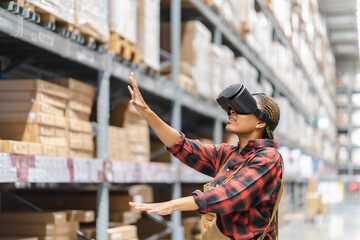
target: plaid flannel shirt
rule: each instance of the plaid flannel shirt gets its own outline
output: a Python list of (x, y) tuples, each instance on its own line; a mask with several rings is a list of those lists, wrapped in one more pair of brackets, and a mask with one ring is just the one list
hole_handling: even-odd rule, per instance
[[(217, 225), (222, 233), (232, 239), (240, 240), (247, 239), (259, 239), (261, 235), (267, 227), (280, 188), (282, 175), (281, 162), (281, 156), (277, 149), (277, 142), (273, 140), (265, 139), (250, 140), (247, 145), (240, 152), (239, 145), (235, 146), (227, 144), (213, 145), (206, 145), (197, 140), (188, 140), (182, 132), (181, 135), (176, 144), (167, 150), (171, 153), (185, 164), (198, 171), (214, 178), (209, 184), (215, 188), (205, 192), (198, 190), (194, 191), (192, 195), (199, 208), (199, 212), (203, 214), (209, 212), (217, 213), (218, 218)], [(241, 169), (230, 180), (225, 183), (222, 182), (234, 171), (244, 163)], [(275, 227), (273, 223), (269, 229), (265, 239), (271, 239)], [(220, 171), (223, 164), (226, 164), (224, 169)]]

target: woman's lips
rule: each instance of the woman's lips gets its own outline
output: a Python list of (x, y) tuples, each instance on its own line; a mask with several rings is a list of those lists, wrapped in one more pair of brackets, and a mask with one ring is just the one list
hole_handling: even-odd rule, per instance
[(226, 122), (229, 124), (236, 121), (237, 120), (231, 118)]

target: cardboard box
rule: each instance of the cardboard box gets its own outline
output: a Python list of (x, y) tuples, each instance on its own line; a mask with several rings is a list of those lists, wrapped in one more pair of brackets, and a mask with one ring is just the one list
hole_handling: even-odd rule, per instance
[(42, 113), (37, 113), (29, 112), (31, 113), (13, 112), (7, 112), (5, 113), (1, 113), (0, 116), (0, 123), (36, 123), (45, 125), (54, 126), (55, 124), (55, 116), (53, 115)]
[(28, 101), (24, 101), (20, 102), (0, 102), (0, 112), (40, 112), (53, 115), (60, 116), (64, 116), (64, 110), (62, 109), (57, 108), (45, 102), (39, 101), (32, 102)]
[(111, 228), (107, 230), (109, 240), (119, 240), (132, 239), (136, 239), (138, 238), (137, 233), (137, 227), (133, 225), (128, 225), (126, 226), (122, 226), (114, 228)]
[(307, 193), (306, 196), (306, 212), (308, 217), (313, 217), (317, 214), (320, 213), (321, 207), (321, 194), (316, 192), (311, 192), (313, 193)]
[(113, 211), (131, 211), (133, 208), (127, 203), (131, 202), (134, 202), (134, 196), (124, 195), (111, 195), (110, 198), (110, 210)]
[(95, 220), (95, 212), (91, 210), (68, 210), (70, 211), (66, 211), (67, 221), (74, 221), (84, 223), (94, 222)]
[(129, 224), (136, 223), (141, 217), (141, 212), (129, 211), (116, 211), (112, 210), (109, 214), (109, 220), (115, 222), (119, 222), (125, 224)]
[(0, 223), (29, 224), (29, 223), (36, 224), (46, 223), (53, 224), (62, 224), (66, 223), (66, 213), (62, 212), (0, 212)]
[(153, 190), (152, 186), (148, 185), (134, 185), (129, 187), (129, 194), (136, 197), (137, 196), (141, 196), (142, 200), (141, 202), (146, 203), (153, 203), (154, 201)]
[(79, 132), (83, 131), (82, 130), (82, 122), (80, 120), (74, 119), (68, 119), (68, 127), (70, 131)]
[(74, 91), (83, 93), (89, 96), (94, 96), (95, 94), (95, 89), (93, 86), (75, 79), (71, 78), (65, 78), (61, 79), (50, 79), (51, 82), (58, 84), (69, 89), (71, 90), (69, 91)]
[(38, 240), (38, 238), (36, 237), (1, 237), (0, 235), (0, 240)]
[(58, 150), (57, 151), (57, 146), (53, 145), (46, 144), (42, 144), (42, 154), (46, 156), (57, 156)]
[(317, 190), (317, 180), (314, 178), (310, 178), (308, 184), (308, 192), (316, 192)]
[(83, 103), (84, 105), (92, 107), (93, 105), (94, 99), (94, 94), (90, 94), (82, 92), (76, 89), (71, 89), (69, 90), (70, 94), (70, 99), (75, 101)]
[(71, 149), (70, 152), (69, 156), (75, 158), (93, 158), (94, 156), (94, 152), (92, 151), (79, 150)]
[(11, 136), (16, 135), (29, 134), (33, 135), (46, 136), (53, 136), (62, 137), (66, 136), (64, 128), (57, 128), (52, 126), (35, 123), (1, 123), (0, 126), (0, 136), (3, 138), (7, 138), (8, 135), (11, 139)]
[(184, 233), (185, 239), (201, 240), (201, 236), (202, 222), (200, 217), (188, 217), (182, 220), (182, 224), (184, 228)]
[(55, 119), (55, 126), (59, 128), (67, 128), (67, 121), (65, 117), (56, 116)]
[(69, 148), (66, 146), (56, 146), (56, 156), (61, 157), (68, 157), (69, 155)]
[(77, 111), (70, 109), (66, 109), (65, 112), (66, 119), (67, 118), (81, 120), (85, 121), (89, 121), (90, 115), (86, 113)]
[(34, 80), (21, 80), (1, 81), (0, 83), (0, 87), (1, 91), (7, 91), (5, 92), (15, 91), (25, 91), (40, 92), (44, 93), (64, 99), (69, 99), (69, 93), (68, 89), (65, 88), (56, 84), (51, 83), (43, 80), (36, 79)]
[(39, 101), (44, 102), (53, 106), (61, 109), (65, 109), (66, 107), (67, 100), (59, 97), (44, 93), (31, 91), (12, 91), (8, 90), (10, 91), (1, 91), (0, 97), (0, 101), (3, 102), (35, 102)]
[(0, 140), (1, 142), (1, 152), (5, 153), (24, 154), (24, 155), (29, 154), (28, 144), (25, 142), (16, 141), (8, 140)]
[(69, 100), (68, 104), (68, 108), (72, 110), (78, 111), (83, 113), (90, 114), (91, 114), (91, 106), (89, 105), (87, 105), (78, 101), (73, 100)]
[(38, 143), (32, 143), (29, 142), (27, 143), (28, 147), (28, 154), (31, 155), (42, 155), (43, 153), (43, 151), (42, 144)]

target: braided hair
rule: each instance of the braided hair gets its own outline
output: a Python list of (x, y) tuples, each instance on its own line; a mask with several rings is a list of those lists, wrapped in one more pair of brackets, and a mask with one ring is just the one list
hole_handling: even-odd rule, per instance
[[(278, 124), (280, 119), (280, 110), (278, 105), (275, 100), (271, 97), (264, 94), (253, 94), (253, 95), (256, 100), (259, 109), (267, 115), (271, 121), (275, 123), (275, 129)], [(266, 127), (264, 133), (264, 138), (267, 139), (274, 139), (274, 131), (267, 126)]]

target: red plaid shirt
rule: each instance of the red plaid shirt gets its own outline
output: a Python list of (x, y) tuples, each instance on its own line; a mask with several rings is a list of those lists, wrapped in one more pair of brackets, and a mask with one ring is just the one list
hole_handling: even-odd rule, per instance
[[(240, 240), (247, 239), (259, 239), (266, 228), (270, 217), (280, 188), (282, 175), (281, 162), (281, 156), (277, 149), (277, 141), (266, 139), (251, 140), (240, 153), (239, 145), (235, 146), (227, 144), (215, 145), (206, 145), (197, 140), (188, 140), (182, 132), (180, 138), (174, 146), (168, 149), (173, 155), (192, 168), (198, 171), (215, 178), (209, 184), (215, 188), (205, 192), (197, 190), (192, 193), (195, 201), (199, 207), (199, 212), (203, 214), (209, 212), (217, 213), (218, 218), (217, 225), (222, 233), (232, 239)], [(222, 182), (234, 171), (240, 167), (243, 162), (244, 164), (241, 169), (230, 180), (225, 183)], [(275, 227), (272, 223), (270, 227), (265, 239), (271, 239)], [(223, 164), (227, 164), (221, 172), (220, 170)]]

